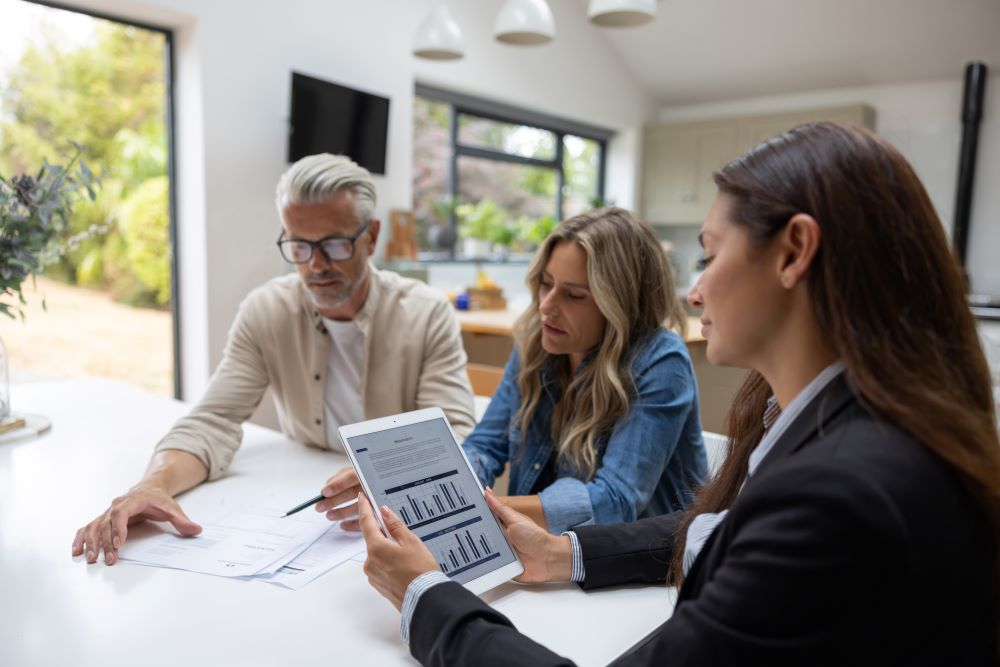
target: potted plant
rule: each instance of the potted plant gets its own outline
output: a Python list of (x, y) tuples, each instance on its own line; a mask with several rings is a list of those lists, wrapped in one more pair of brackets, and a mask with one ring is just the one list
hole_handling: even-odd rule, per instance
[(500, 207), (491, 199), (487, 197), (474, 204), (463, 204), (456, 207), (455, 212), (459, 220), (458, 231), (463, 240), (463, 253), (466, 258), (481, 258), (488, 257), (492, 251), (492, 246), (498, 238), (503, 238), (500, 229), (506, 227), (507, 211)]
[(493, 245), (493, 253), (496, 258), (504, 261), (509, 258), (511, 247), (518, 238), (518, 230), (516, 224), (509, 224), (505, 218), (495, 220), (491, 233), (490, 240)]
[(553, 232), (558, 225), (553, 215), (548, 214), (536, 218), (532, 218), (528, 216), (523, 216), (518, 220), (519, 238), (527, 250), (533, 251), (536, 248)]
[(456, 239), (456, 233), (450, 225), (451, 219), (457, 206), (457, 197), (451, 195), (427, 200), (427, 204), (434, 219), (429, 225), (425, 219), (422, 224), (426, 227), (426, 237), (431, 249), (438, 251), (453, 251)]
[[(45, 162), (35, 175), (22, 174), (7, 178), (0, 174), (0, 314), (13, 318), (19, 316), (24, 320), (22, 284), (29, 276), (33, 278), (62, 254), (77, 247), (82, 240), (104, 231), (96, 226), (73, 236), (67, 235), (69, 217), (75, 200), (84, 194), (92, 200), (96, 198), (97, 178), (81, 158), (82, 148), (73, 143), (74, 152), (64, 165)], [(0, 339), (0, 424), (12, 421), (10, 409), (8, 367), (6, 350)]]
[(615, 199), (611, 198), (605, 198), (599, 194), (595, 194), (588, 198), (588, 203), (592, 209), (597, 209), (614, 206), (615, 204)]

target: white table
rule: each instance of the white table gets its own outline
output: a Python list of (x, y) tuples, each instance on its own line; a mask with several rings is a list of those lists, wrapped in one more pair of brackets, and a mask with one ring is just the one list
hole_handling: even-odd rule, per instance
[[(73, 533), (139, 478), (157, 440), (188, 407), (110, 380), (88, 379), (14, 386), (15, 410), (44, 413), (53, 419), (52, 431), (34, 439), (0, 445), (0, 665), (161, 665), (179, 667), (207, 664), (270, 665), (297, 663), (315, 665), (387, 665), (415, 663), (398, 637), (398, 613), (368, 585), (359, 562), (348, 562), (297, 592), (262, 583), (121, 563), (112, 567), (89, 565), (70, 555)], [(586, 593), (569, 584), (526, 588), (511, 582), (483, 596), (529, 636), (582, 665), (604, 665), (665, 620), (672, 611), (673, 595), (661, 587), (629, 587)], [(227, 476), (183, 495), (180, 502), (192, 518), (221, 494), (258, 490), (265, 492), (301, 487), (303, 498), (312, 494), (333, 471), (345, 465), (347, 458), (300, 445), (273, 431), (248, 425), (242, 448)]]

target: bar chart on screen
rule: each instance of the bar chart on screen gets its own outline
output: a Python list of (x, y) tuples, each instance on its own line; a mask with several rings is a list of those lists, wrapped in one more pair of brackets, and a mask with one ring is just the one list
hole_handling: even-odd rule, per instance
[(457, 479), (457, 469), (446, 472), (385, 490), (386, 502), (403, 520), (411, 530), (423, 527), (475, 508), (472, 493), (479, 493), (478, 489), (474, 491), (466, 491)]
[(474, 517), (425, 536), (421, 538), (435, 556), (442, 571), (452, 577), (481, 564), (499, 557), (499, 553), (491, 543), (491, 538), (486, 535), (486, 527), (483, 523), (481, 517)]

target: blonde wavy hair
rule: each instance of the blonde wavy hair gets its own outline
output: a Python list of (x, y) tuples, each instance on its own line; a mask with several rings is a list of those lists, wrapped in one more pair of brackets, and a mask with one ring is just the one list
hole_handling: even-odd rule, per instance
[[(521, 361), (518, 383), (522, 401), (513, 421), (521, 426), (523, 443), (544, 390), (541, 370), (551, 364), (560, 391), (550, 424), (558, 460), (567, 461), (589, 480), (596, 472), (601, 441), (610, 434), (616, 424), (628, 414), (635, 387), (630, 368), (641, 343), (652, 332), (665, 325), (684, 335), (686, 318), (676, 293), (673, 275), (661, 245), (651, 227), (622, 208), (602, 208), (565, 220), (540, 246), (531, 264), (525, 281), (532, 294), (532, 304), (516, 322), (513, 330)], [(587, 273), (590, 291), (607, 322), (601, 340), (586, 363), (573, 377), (567, 355), (551, 355), (542, 348), (538, 294), (543, 273), (554, 248), (565, 241), (578, 244), (587, 255)]]

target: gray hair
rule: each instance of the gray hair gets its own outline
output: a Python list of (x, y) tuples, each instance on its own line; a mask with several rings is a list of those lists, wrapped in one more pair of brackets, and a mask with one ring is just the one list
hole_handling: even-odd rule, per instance
[(373, 218), (376, 201), (376, 190), (369, 171), (361, 167), (346, 156), (324, 153), (303, 157), (290, 166), (280, 178), (277, 186), (275, 202), (279, 215), (286, 204), (313, 204), (328, 201), (339, 191), (345, 188), (351, 189), (355, 195), (355, 210), (361, 224), (365, 224)]

